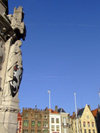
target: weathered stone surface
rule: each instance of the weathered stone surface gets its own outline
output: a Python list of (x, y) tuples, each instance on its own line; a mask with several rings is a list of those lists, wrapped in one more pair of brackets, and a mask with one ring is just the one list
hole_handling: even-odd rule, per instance
[(6, 42), (11, 36), (15, 36), (15, 33), (10, 24), (10, 20), (6, 17), (6, 18), (1, 15), (0, 16), (0, 35), (1, 39), (5, 41)]
[(1, 133), (8, 133), (6, 129), (3, 124), (0, 124), (0, 129)]
[(0, 0), (0, 14), (8, 13), (8, 0)]
[[(18, 7), (20, 8), (14, 9), (14, 14), (12, 15), (4, 15), (0, 13), (0, 128), (0, 132), (5, 133), (12, 133), (10, 132), (16, 133), (17, 127), (17, 115), (19, 111), (19, 107), (18, 92), (22, 76), (23, 69), (22, 64), (22, 56), (21, 49), (20, 49), (22, 42), (20, 41), (21, 37), (23, 40), (25, 37), (25, 28), (23, 20), (23, 12), (22, 7)], [(0, 4), (1, 3), (3, 2), (0, 0)]]

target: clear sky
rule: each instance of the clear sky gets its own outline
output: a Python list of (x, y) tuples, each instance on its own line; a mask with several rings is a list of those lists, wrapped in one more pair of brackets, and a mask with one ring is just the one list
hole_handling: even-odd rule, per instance
[(100, 99), (98, 93), (100, 86), (100, 0), (9, 0), (9, 11), (12, 15), (14, 6), (18, 7), (19, 5), (23, 6), (24, 10), (25, 16), (24, 20), (26, 25), (27, 31), (26, 39), (23, 43), (22, 47), (23, 59), (23, 64), (24, 70), (23, 77), (19, 92), (20, 108), (29, 107), (34, 108), (36, 104), (38, 108), (43, 109), (48, 106), (49, 100), (47, 92), (49, 88), (51, 91), (51, 103), (53, 110), (55, 105), (64, 108), (67, 112), (71, 113), (75, 110), (74, 107), (74, 92), (78, 93), (77, 94), (77, 105), (79, 109), (85, 106), (85, 104), (89, 104), (93, 110), (94, 109), (97, 108), (98, 104), (100, 104)]

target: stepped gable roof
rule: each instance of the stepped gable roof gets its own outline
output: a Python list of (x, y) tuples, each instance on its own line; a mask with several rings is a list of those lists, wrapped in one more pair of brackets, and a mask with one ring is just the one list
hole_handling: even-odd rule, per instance
[[(77, 115), (78, 116), (80, 117), (80, 115), (81, 117), (85, 108), (83, 108), (81, 109), (79, 109)], [(91, 112), (90, 105), (85, 104), (87, 105), (84, 107), (88, 106), (88, 107), (90, 110)]]
[[(83, 113), (85, 108), (84, 108), (80, 109), (79, 109), (77, 113), (77, 117), (81, 117)], [(73, 114), (71, 117), (72, 119), (76, 118), (76, 115), (74, 111)], [(86, 104), (86, 106), (84, 107), (88, 106), (88, 107), (90, 110), (91, 112), (90, 106)]]
[(82, 116), (84, 109), (84, 108), (80, 109), (79, 108), (77, 115), (78, 116)]
[(58, 111), (60, 113), (66, 113), (64, 109), (63, 108), (59, 108)]
[(57, 114), (59, 113), (51, 109), (48, 109), (50, 113)]
[[(84, 108), (80, 109), (79, 109), (77, 114), (77, 118), (78, 117), (82, 116), (84, 109)], [(76, 117), (76, 115), (74, 111), (73, 114), (71, 117), (71, 119), (75, 119)]]
[(98, 116), (97, 115), (98, 109), (93, 110), (91, 111), (94, 117)]

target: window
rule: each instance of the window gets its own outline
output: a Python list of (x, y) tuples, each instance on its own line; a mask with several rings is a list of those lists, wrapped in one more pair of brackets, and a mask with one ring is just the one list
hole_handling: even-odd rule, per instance
[(91, 130), (89, 128), (88, 133), (91, 133)]
[(48, 118), (47, 115), (44, 115), (44, 119), (47, 119)]
[(84, 129), (84, 133), (86, 133), (86, 129)]
[(88, 127), (90, 127), (90, 122), (88, 122)]
[(93, 128), (93, 133), (95, 133), (95, 130)]
[(66, 117), (64, 117), (63, 120), (64, 125), (66, 125)]
[(89, 119), (89, 116), (87, 114), (87, 119)]
[(41, 125), (41, 121), (37, 121), (39, 122), (37, 124), (39, 128)]
[(28, 113), (24, 113), (24, 117), (28, 117)]
[(56, 123), (59, 123), (59, 118), (56, 118)]
[(80, 133), (82, 133), (82, 129), (80, 129)]
[(56, 127), (56, 131), (59, 131), (59, 126), (57, 125)]
[(51, 118), (51, 123), (54, 123), (54, 118)]
[(48, 127), (48, 122), (46, 121), (43, 122), (43, 127)]
[(54, 131), (55, 126), (53, 124), (51, 127), (52, 132), (53, 131)]
[(86, 127), (86, 124), (84, 120), (83, 125), (83, 127)]
[(23, 130), (23, 133), (28, 133), (28, 130), (24, 129), (26, 130)]
[(31, 130), (31, 133), (35, 133), (35, 131), (33, 130)]
[(37, 115), (36, 113), (35, 116), (36, 120), (38, 116)]
[(23, 122), (23, 126), (26, 127), (28, 127), (28, 120), (24, 120)]
[(66, 123), (66, 126), (63, 127), (66, 127), (64, 128), (69, 127), (69, 123)]
[(34, 127), (35, 125), (35, 121), (31, 121), (31, 126)]
[(81, 128), (81, 120), (79, 123), (79, 124)]
[(37, 133), (41, 133), (41, 130), (37, 130)]
[(48, 130), (43, 130), (43, 133), (48, 133)]
[(94, 127), (94, 122), (92, 122), (92, 127)]

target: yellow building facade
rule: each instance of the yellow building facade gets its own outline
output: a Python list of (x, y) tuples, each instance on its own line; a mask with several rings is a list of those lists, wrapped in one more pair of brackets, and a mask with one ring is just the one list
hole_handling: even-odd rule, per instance
[(73, 131), (71, 132), (76, 133), (97, 133), (97, 129), (95, 119), (91, 111), (89, 106), (87, 105), (86, 104), (85, 108), (79, 110), (77, 116), (77, 120), (74, 113), (72, 117), (72, 129)]

